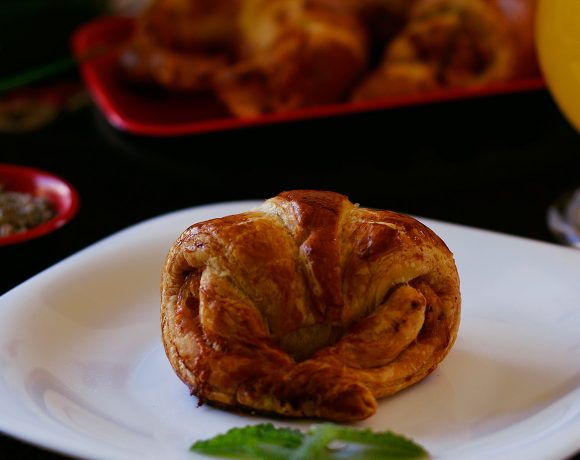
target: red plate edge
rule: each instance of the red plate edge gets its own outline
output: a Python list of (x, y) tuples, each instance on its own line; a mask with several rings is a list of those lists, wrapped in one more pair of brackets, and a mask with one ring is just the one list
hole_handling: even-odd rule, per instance
[[(245, 119), (225, 116), (203, 120), (186, 120), (170, 124), (139, 120), (124, 113), (113, 92), (103, 79), (103, 70), (112, 71), (111, 67), (116, 65), (116, 54), (118, 49), (130, 35), (134, 26), (134, 19), (129, 17), (112, 16), (98, 18), (87, 23), (76, 29), (71, 38), (73, 53), (79, 62), (80, 72), (93, 99), (111, 125), (120, 130), (135, 134), (151, 136), (175, 136), (217, 131), (333, 116), (351, 114), (443, 102), (537, 90), (547, 88), (543, 76), (537, 76), (498, 83), (482, 87), (448, 89), (421, 94), (392, 97), (385, 99), (355, 103), (341, 103), (295, 110), (290, 112), (271, 114)], [(86, 57), (103, 43), (105, 52), (96, 51), (94, 57)]]

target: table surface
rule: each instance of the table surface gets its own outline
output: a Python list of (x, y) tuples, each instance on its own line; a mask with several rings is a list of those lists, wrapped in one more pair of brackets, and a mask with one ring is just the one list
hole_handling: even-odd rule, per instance
[[(199, 204), (233, 200), (265, 199), (283, 190), (306, 188), (334, 190), (345, 194), (362, 205), (389, 209), (420, 216), (546, 241), (554, 241), (546, 225), (546, 209), (554, 199), (580, 184), (580, 136), (567, 124), (545, 89), (513, 94), (267, 126), (173, 138), (146, 138), (123, 133), (111, 127), (93, 104), (63, 114), (47, 126), (28, 133), (0, 133), (0, 161), (32, 166), (53, 172), (69, 180), (77, 189), (82, 200), (79, 214), (67, 226), (39, 239), (0, 249), (1, 266), (0, 295), (62, 259), (119, 230), (150, 217)], [(0, 435), (0, 451), (8, 458), (59, 458), (63, 457)]]

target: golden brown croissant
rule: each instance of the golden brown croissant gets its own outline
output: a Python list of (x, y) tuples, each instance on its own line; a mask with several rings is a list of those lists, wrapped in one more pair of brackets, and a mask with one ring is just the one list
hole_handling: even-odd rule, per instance
[(452, 254), (440, 238), (417, 220), (397, 213), (362, 208), (352, 204), (345, 196), (328, 191), (285, 191), (252, 211), (195, 224), (186, 230), (171, 247), (163, 269), (161, 287), (161, 327), (166, 354), (179, 377), (201, 401), (225, 407), (296, 417), (314, 417), (337, 421), (359, 420), (371, 416), (377, 409), (376, 399), (414, 384), (434, 370), (450, 350), (456, 338), (460, 316), (460, 296), (458, 275)]
[(412, 9), (406, 26), (386, 47), (382, 61), (377, 70), (371, 73), (354, 92), (353, 100), (368, 100), (395, 95), (417, 93), (445, 87), (463, 87), (484, 85), (533, 74), (537, 69), (534, 51), (533, 30), (533, 19), (535, 11), (535, 0), (419, 0)]
[(236, 52), (239, 35), (236, 25), (241, 0), (156, 0), (150, 2), (137, 19), (134, 34), (121, 55), (120, 63), (125, 77), (134, 82), (155, 85), (174, 91), (206, 91), (211, 89), (211, 80), (218, 70), (227, 66)]
[(367, 34), (362, 25), (340, 2), (333, 4), (307, 0), (244, 0), (240, 10), (238, 26), (240, 31), (238, 58), (234, 66), (228, 67), (215, 75), (214, 86), (216, 93), (233, 114), (242, 117), (287, 111), (298, 108), (327, 104), (347, 99), (352, 89), (367, 69), (368, 61)]

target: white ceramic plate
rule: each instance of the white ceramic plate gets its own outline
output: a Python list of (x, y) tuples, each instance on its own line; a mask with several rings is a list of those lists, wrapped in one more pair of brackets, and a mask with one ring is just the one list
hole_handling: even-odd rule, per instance
[[(0, 429), (15, 437), (74, 456), (96, 459), (191, 459), (197, 457), (187, 451), (192, 442), (232, 428), (269, 419), (235, 414), (204, 406), (199, 408), (184, 385), (177, 379), (163, 353), (159, 324), (159, 276), (166, 251), (179, 234), (193, 222), (250, 209), (256, 202), (238, 202), (188, 209), (146, 221), (114, 235), (62, 261), (0, 297)], [(381, 402), (377, 414), (359, 425), (406, 434), (425, 446), (438, 459), (560, 459), (580, 450), (580, 251), (422, 219), (445, 239), (455, 255), (461, 276), (463, 299), (462, 322), (456, 345), (438, 370), (418, 385)], [(273, 422), (306, 428), (307, 422)]]

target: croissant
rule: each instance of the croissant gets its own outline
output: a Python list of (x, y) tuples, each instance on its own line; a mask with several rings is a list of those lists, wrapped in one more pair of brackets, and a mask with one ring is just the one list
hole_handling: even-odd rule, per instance
[(240, 31), (239, 54), (234, 65), (217, 72), (213, 82), (215, 92), (232, 114), (241, 117), (246, 117), (332, 103), (346, 99), (367, 68), (368, 63), (367, 34), (362, 24), (340, 2), (326, 4), (319, 0), (245, 0), (240, 10), (238, 25)]
[(532, 75), (538, 71), (534, 48), (533, 26), (536, 0), (419, 0), (413, 7), (403, 30), (387, 44), (378, 68), (362, 81), (353, 93), (352, 100), (368, 100), (395, 95), (419, 93), (445, 87), (474, 87)]
[(460, 318), (460, 295), (458, 274), (452, 253), (435, 233), (413, 218), (393, 212), (358, 207), (341, 194), (323, 191), (299, 190), (284, 192), (248, 212), (194, 224), (183, 232), (168, 252), (161, 279), (161, 332), (166, 354), (175, 372), (199, 400), (231, 410), (242, 410), (293, 417), (310, 417), (338, 421), (363, 420), (377, 411), (377, 399), (395, 393), (427, 377), (447, 355), (456, 339)]
[(154, 0), (137, 18), (135, 31), (120, 57), (121, 70), (127, 81), (161, 87), (173, 92), (207, 92), (215, 95), (233, 115), (244, 117), (345, 100), (367, 67), (367, 35), (361, 23), (342, 4), (342, 0), (333, 5), (309, 0)]
[(198, 92), (211, 90), (211, 81), (215, 73), (229, 65), (236, 51), (239, 32), (235, 26), (240, 6), (241, 0), (156, 0), (148, 2), (146, 7), (137, 17), (134, 33), (122, 52), (120, 58), (120, 68), (125, 78), (131, 82), (162, 87), (172, 91)]

